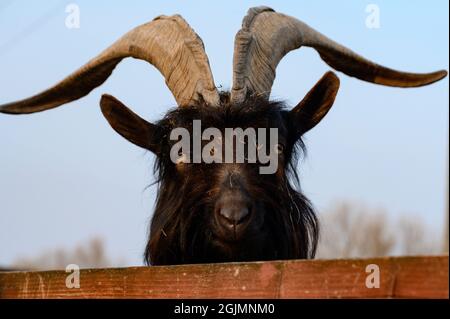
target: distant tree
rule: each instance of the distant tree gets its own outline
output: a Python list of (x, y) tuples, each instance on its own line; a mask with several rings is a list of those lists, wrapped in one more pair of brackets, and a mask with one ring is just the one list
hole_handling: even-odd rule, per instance
[(95, 237), (84, 243), (77, 246), (73, 249), (61, 248), (45, 251), (36, 256), (30, 257), (24, 257), (16, 259), (11, 268), (15, 269), (32, 270), (41, 270), (64, 269), (70, 264), (76, 264), (80, 266), (80, 268), (94, 268), (115, 267), (123, 265), (124, 261), (114, 261), (106, 256), (104, 241), (100, 237)]
[(417, 216), (403, 216), (397, 221), (387, 218), (387, 213), (379, 209), (368, 209), (360, 205), (349, 203), (341, 203), (332, 210), (321, 215), (321, 221), (322, 231), (317, 253), (317, 258), (329, 259), (334, 258), (357, 258), (376, 257), (394, 255), (405, 255), (436, 254), (440, 252), (439, 236), (435, 235)]

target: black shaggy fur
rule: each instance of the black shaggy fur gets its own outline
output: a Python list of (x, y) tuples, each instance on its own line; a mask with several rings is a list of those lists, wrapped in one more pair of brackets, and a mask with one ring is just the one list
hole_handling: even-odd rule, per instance
[[(178, 108), (169, 112), (158, 124), (161, 129), (158, 138), (161, 142), (162, 148), (155, 164), (155, 172), (159, 186), (156, 206), (151, 225), (149, 238), (145, 253), (145, 263), (155, 265), (193, 263), (285, 259), (312, 258), (315, 253), (318, 237), (318, 222), (310, 202), (300, 191), (299, 181), (295, 169), (298, 157), (305, 151), (301, 137), (296, 134), (295, 123), (289, 123), (288, 112), (280, 102), (268, 102), (262, 99), (250, 98), (243, 104), (233, 105), (229, 103), (229, 93), (221, 93), (222, 106), (217, 108), (205, 107)], [(184, 127), (190, 130), (194, 119), (201, 119), (203, 128), (210, 127), (223, 128), (274, 127), (279, 128), (279, 139), (284, 145), (284, 154), (280, 155), (278, 172), (270, 175), (260, 175), (257, 170), (258, 164), (240, 164), (240, 177), (248, 194), (257, 204), (255, 222), (261, 227), (250, 229), (244, 238), (237, 243), (225, 243), (217, 239), (211, 226), (214, 204), (220, 191), (220, 174), (227, 166), (237, 164), (183, 164), (181, 171), (169, 158), (170, 147), (175, 142), (169, 140), (170, 131), (177, 127)]]

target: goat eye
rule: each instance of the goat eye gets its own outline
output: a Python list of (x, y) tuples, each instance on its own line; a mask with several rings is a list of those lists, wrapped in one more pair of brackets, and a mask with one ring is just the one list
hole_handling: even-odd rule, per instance
[(279, 154), (283, 154), (284, 150), (284, 146), (281, 144), (276, 144), (275, 149), (278, 155)]
[(180, 157), (176, 160), (176, 164), (183, 164), (187, 162), (187, 154), (182, 151), (182, 149), (180, 149), (179, 151), (178, 149), (178, 155)]

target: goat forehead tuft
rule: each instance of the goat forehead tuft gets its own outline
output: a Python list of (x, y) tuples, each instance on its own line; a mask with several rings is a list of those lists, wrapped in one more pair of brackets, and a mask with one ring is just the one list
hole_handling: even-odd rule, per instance
[(260, 127), (277, 127), (284, 128), (284, 115), (288, 112), (284, 103), (277, 101), (268, 101), (257, 98), (253, 98), (237, 104), (229, 103), (222, 104), (220, 107), (195, 106), (172, 109), (157, 123), (168, 130), (178, 127), (191, 128), (193, 120), (201, 120), (202, 128), (215, 127), (220, 129), (242, 127), (240, 128), (253, 127), (255, 128)]

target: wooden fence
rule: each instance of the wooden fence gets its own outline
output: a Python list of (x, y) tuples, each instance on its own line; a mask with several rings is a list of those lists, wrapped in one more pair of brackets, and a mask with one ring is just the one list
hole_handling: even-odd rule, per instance
[[(80, 274), (80, 288), (66, 288), (66, 279), (69, 274), (63, 271), (25, 272), (0, 272), (0, 298), (7, 298), (449, 298), (449, 279), (448, 256), (435, 257), (405, 257), (345, 260), (281, 261), (193, 265), (96, 269), (81, 269)], [(379, 268), (379, 288), (368, 288), (366, 281), (374, 284), (372, 270)]]

